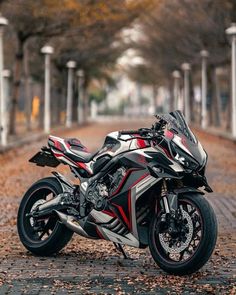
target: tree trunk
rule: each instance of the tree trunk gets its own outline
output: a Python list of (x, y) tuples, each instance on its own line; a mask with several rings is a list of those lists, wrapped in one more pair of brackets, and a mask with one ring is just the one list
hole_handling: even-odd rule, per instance
[(24, 53), (23, 49), (24, 43), (22, 40), (18, 39), (18, 48), (15, 59), (14, 72), (13, 84), (13, 88), (11, 102), (10, 118), (9, 133), (13, 135), (14, 134), (16, 133), (16, 118), (18, 99), (19, 99), (20, 87), (22, 69), (22, 65), (23, 61)]
[(189, 100), (190, 110), (190, 122), (195, 122), (195, 115), (194, 115), (196, 111), (195, 107), (194, 94), (194, 88), (192, 75), (191, 72), (189, 77), (190, 83), (190, 89), (189, 93), (190, 92), (189, 96), (190, 102)]
[(164, 103), (162, 107), (163, 112), (170, 112), (174, 110), (173, 108), (174, 104), (174, 96), (173, 89), (171, 81), (168, 81), (166, 85), (166, 89), (167, 91), (165, 100), (162, 102)]
[(154, 112), (156, 115), (157, 111), (157, 101), (158, 87), (157, 85), (153, 85), (152, 90), (153, 88), (153, 100)]
[(60, 125), (61, 121), (60, 123), (60, 111), (61, 113), (63, 103), (62, 98), (62, 93), (61, 89), (58, 88), (56, 92), (56, 99), (57, 101), (56, 106), (57, 104), (56, 116), (55, 121), (56, 125)]
[(211, 120), (211, 124), (218, 127), (219, 125), (220, 127), (220, 110), (219, 97), (216, 96), (219, 96), (217, 89), (217, 81), (218, 83), (216, 76), (216, 70), (214, 66), (211, 66), (210, 69), (210, 76), (209, 74), (211, 89), (210, 87), (211, 93), (211, 102), (210, 106)]
[(215, 105), (217, 115), (216, 118), (216, 124), (217, 126), (221, 126), (221, 122), (222, 122), (221, 118), (222, 114), (221, 101), (221, 94), (220, 90), (219, 77), (218, 78), (217, 74), (215, 70), (215, 83), (216, 99), (215, 98), (216, 107)]
[[(208, 121), (208, 125), (213, 125), (213, 110), (212, 106), (213, 96), (213, 87), (214, 89), (213, 83), (214, 83), (212, 79), (213, 75), (212, 74), (213, 69), (214, 69), (212, 65), (209, 65), (207, 68), (207, 75), (208, 87), (209, 99), (210, 101), (207, 100), (207, 107)], [(208, 106), (210, 106), (209, 108), (208, 110)]]
[(31, 129), (31, 120), (32, 104), (32, 100), (30, 90), (30, 84), (29, 65), (29, 60), (27, 43), (25, 43), (24, 52), (24, 87), (25, 92), (24, 99), (25, 105), (26, 123), (26, 127), (27, 131), (30, 131)]
[(89, 79), (86, 75), (86, 72), (84, 78), (84, 79), (82, 87), (83, 87), (83, 91), (82, 95), (83, 99), (82, 98), (83, 104), (83, 123), (87, 123), (89, 114), (89, 98), (88, 89), (89, 83)]
[(89, 99), (88, 90), (89, 89), (85, 88), (83, 90), (83, 113), (84, 123), (87, 123), (89, 115)]

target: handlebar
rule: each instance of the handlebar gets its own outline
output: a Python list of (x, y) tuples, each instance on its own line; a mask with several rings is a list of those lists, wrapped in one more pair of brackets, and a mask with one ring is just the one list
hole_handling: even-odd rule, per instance
[(140, 134), (140, 131), (138, 130), (123, 130), (119, 132), (121, 133), (119, 134), (124, 135), (129, 135), (136, 134)]
[(123, 130), (119, 132), (119, 135), (136, 135), (136, 138), (143, 139), (148, 139), (150, 140), (161, 136), (162, 135), (162, 131), (158, 131), (153, 129), (147, 128), (141, 128), (137, 130)]

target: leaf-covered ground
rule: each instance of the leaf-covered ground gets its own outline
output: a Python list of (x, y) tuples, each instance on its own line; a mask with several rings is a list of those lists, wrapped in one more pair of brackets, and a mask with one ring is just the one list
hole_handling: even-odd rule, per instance
[[(153, 261), (148, 250), (142, 250), (128, 247), (124, 247), (130, 257), (126, 261), (115, 249), (112, 243), (104, 241), (93, 241), (75, 235), (70, 243), (58, 256), (46, 258), (42, 257), (36, 257), (27, 252), (19, 241), (16, 230), (16, 216), (19, 203), (23, 193), (32, 183), (40, 178), (50, 174), (50, 169), (37, 167), (28, 163), (28, 159), (39, 149), (41, 145), (45, 145), (46, 140), (26, 145), (21, 148), (9, 151), (0, 157), (0, 294), (141, 294), (236, 294), (236, 199), (235, 195), (236, 187), (236, 145), (228, 141), (211, 136), (202, 132), (198, 132), (199, 139), (209, 154), (209, 164), (207, 172), (209, 181), (214, 190), (213, 194), (207, 196), (214, 207), (219, 221), (219, 236), (216, 249), (211, 259), (201, 271), (191, 276), (178, 277), (168, 275), (158, 268)], [(150, 122), (117, 122), (101, 123), (65, 132), (60, 136), (69, 137), (77, 137), (92, 150), (101, 146), (105, 135), (110, 131), (121, 129), (127, 129), (148, 126)], [(61, 171), (67, 173), (66, 167), (60, 167)]]

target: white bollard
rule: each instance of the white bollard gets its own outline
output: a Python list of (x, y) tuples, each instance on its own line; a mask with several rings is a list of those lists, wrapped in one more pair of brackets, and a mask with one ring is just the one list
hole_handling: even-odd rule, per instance
[(191, 68), (189, 63), (183, 63), (181, 67), (184, 73), (184, 112), (187, 123), (191, 122), (190, 121), (190, 70)]
[(48, 134), (49, 132), (50, 134), (51, 120), (50, 101), (51, 101), (50, 92), (51, 85), (50, 84), (50, 55), (53, 54), (54, 50), (52, 46), (46, 45), (41, 50), (41, 54), (42, 52), (45, 56), (45, 76), (44, 95), (44, 132)]
[(175, 70), (172, 74), (174, 81), (173, 93), (174, 95), (174, 110), (177, 110), (178, 109), (180, 93), (180, 81), (181, 75), (179, 71)]
[(202, 62), (201, 77), (201, 126), (204, 130), (207, 126), (207, 59), (209, 55), (208, 51), (204, 50), (203, 49), (200, 53), (200, 54), (202, 58)]
[(66, 127), (70, 128), (72, 125), (72, 116), (73, 92), (73, 80), (74, 68), (76, 68), (76, 62), (71, 60), (72, 61), (68, 61), (66, 65), (68, 69), (68, 76), (67, 93), (67, 101), (66, 118)]
[(232, 107), (231, 105), (232, 115), (232, 128), (231, 126), (232, 131), (232, 135), (235, 139), (236, 137), (236, 24), (234, 23), (227, 29), (226, 30), (226, 34), (230, 36), (231, 38), (231, 45), (232, 49), (231, 56), (231, 76), (232, 74), (231, 81), (232, 101)]
[(83, 113), (83, 100), (84, 102), (83, 95), (84, 95), (83, 92), (84, 74), (83, 70), (78, 70), (76, 74), (77, 74), (78, 80), (78, 94), (77, 111), (77, 118), (78, 124), (83, 124), (84, 120)]
[(7, 125), (6, 106), (6, 102), (4, 90), (3, 70), (4, 65), (3, 48), (3, 29), (7, 24), (8, 26), (8, 20), (5, 18), (1, 16), (0, 17), (0, 128), (1, 140), (1, 144), (2, 146), (6, 146), (7, 144)]
[(93, 100), (91, 103), (91, 117), (92, 121), (95, 121), (97, 119), (97, 115), (98, 109), (97, 102)]

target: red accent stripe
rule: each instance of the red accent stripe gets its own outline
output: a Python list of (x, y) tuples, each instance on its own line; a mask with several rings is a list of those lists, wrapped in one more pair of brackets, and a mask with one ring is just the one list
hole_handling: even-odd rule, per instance
[(189, 150), (188, 146), (187, 145), (186, 138), (185, 137), (181, 137), (181, 141), (184, 146)]
[(101, 239), (104, 239), (103, 235), (101, 233), (96, 226), (96, 231), (98, 235)]
[(64, 140), (66, 146), (69, 148), (71, 147), (69, 143), (68, 142)]
[(57, 141), (54, 140), (54, 142), (55, 148), (63, 152), (65, 149), (65, 148), (61, 142)]
[(143, 175), (134, 182), (129, 188), (129, 189), (133, 187), (134, 186), (143, 179), (150, 174), (148, 173), (147, 173)]
[(80, 162), (76, 162), (77, 165), (81, 168), (85, 169), (86, 171), (86, 165), (84, 163)]
[(131, 205), (131, 190), (129, 190), (128, 197), (128, 207), (129, 217), (130, 231), (132, 231), (132, 224), (131, 219), (132, 221)]
[(165, 130), (165, 131), (164, 135), (169, 139), (173, 139), (174, 135), (174, 133), (173, 133), (169, 130)]
[(122, 217), (129, 229), (130, 229), (130, 222), (124, 212), (122, 207), (118, 205), (113, 203), (113, 205), (117, 207)]
[(76, 162), (76, 165), (85, 170), (90, 174), (91, 174), (91, 171), (89, 171), (85, 163), (80, 162)]
[(145, 140), (141, 139), (137, 139), (137, 144), (139, 148), (145, 148), (146, 147), (146, 143)]
[(159, 145), (159, 146), (165, 153), (171, 160), (172, 158), (172, 157), (168, 150), (165, 148)]
[(60, 157), (65, 155), (63, 154), (55, 153), (54, 151), (54, 155), (57, 157)]

